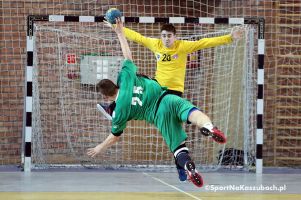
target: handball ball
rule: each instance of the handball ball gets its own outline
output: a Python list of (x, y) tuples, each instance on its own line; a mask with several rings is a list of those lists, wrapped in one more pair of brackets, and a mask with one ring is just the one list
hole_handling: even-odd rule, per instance
[(121, 16), (121, 12), (116, 8), (112, 8), (108, 10), (105, 15), (105, 19), (110, 23), (112, 24), (116, 24), (116, 18), (120, 18)]

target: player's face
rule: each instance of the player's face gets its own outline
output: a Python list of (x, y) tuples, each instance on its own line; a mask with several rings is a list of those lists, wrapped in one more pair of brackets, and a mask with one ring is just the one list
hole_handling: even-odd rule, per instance
[(103, 100), (105, 101), (109, 101), (110, 102), (115, 100), (115, 97), (103, 95)]
[(176, 37), (173, 32), (168, 32), (170, 31), (163, 30), (161, 33), (161, 39), (165, 47), (170, 48), (173, 44), (176, 39)]

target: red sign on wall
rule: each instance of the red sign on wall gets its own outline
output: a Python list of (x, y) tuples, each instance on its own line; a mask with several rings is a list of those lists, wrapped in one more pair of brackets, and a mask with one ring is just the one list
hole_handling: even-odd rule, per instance
[(67, 65), (68, 64), (76, 64), (76, 55), (74, 54), (66, 54)]

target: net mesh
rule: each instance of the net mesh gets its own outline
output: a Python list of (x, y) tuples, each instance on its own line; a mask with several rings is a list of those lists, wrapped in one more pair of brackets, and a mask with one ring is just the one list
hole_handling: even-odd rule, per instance
[[(85, 155), (87, 148), (95, 146), (103, 141), (110, 132), (110, 122), (97, 111), (96, 104), (103, 101), (102, 96), (95, 91), (95, 83), (103, 78), (115, 79), (118, 69), (122, 56), (120, 46), (115, 34), (101, 23), (49, 22), (35, 24), (34, 40), (33, 95), (33, 135), (32, 139), (33, 149), (32, 154), (33, 164), (38, 167), (78, 165), (100, 167), (140, 167), (151, 166), (155, 169), (160, 169), (165, 166), (169, 168), (174, 165), (173, 156), (169, 151), (160, 134), (155, 127), (142, 121), (130, 121), (119, 143), (113, 146), (93, 160)], [(195, 126), (189, 125), (184, 125), (188, 136), (187, 145), (197, 165), (206, 169), (217, 169), (220, 165), (235, 166), (241, 165), (238, 160), (232, 162), (233, 157), (226, 153), (228, 148), (244, 151), (241, 155), (235, 158), (245, 160), (244, 166), (247, 170), (254, 164), (255, 148), (254, 134), (256, 129), (255, 124), (256, 64), (254, 46), (256, 46), (256, 26), (244, 25), (245, 34), (242, 40), (231, 44), (203, 50), (190, 54), (188, 59), (186, 75), (184, 96), (208, 115), (218, 127), (226, 133), (229, 141), (226, 146), (216, 144), (208, 138), (203, 137)], [(196, 40), (206, 37), (211, 37), (229, 34), (231, 25), (208, 25), (182, 24), (176, 26), (179, 39)], [(130, 43), (134, 61), (139, 69), (139, 73), (154, 77), (156, 62), (153, 53), (147, 49), (134, 43)], [(159, 37), (160, 24), (129, 24), (125, 25), (147, 36), (154, 37)]]
[[(97, 16), (104, 15), (109, 8), (116, 7), (120, 9), (125, 16), (182, 17), (219, 17), (234, 18), (238, 17), (249, 18), (263, 17), (265, 21), (265, 53), (264, 66), (265, 70), (264, 85), (264, 127), (263, 161), (265, 166), (272, 166), (301, 167), (301, 161), (301, 130), (301, 98), (300, 93), (301, 59), (300, 55), (301, 49), (301, 34), (300, 21), (301, 7), (300, 0), (213, 0), (150, 0), (46, 0), (29, 0), (23, 1), (1, 0), (0, 5), (1, 34), (0, 79), (0, 141), (0, 165), (20, 165), (24, 156), (24, 138), (22, 134), (25, 124), (24, 117), (26, 89), (26, 72), (25, 68), (27, 60), (26, 51), (27, 15), (64, 15), (87, 16)], [(132, 28), (140, 27), (140, 32), (148, 36), (158, 36), (156, 25), (140, 24)], [(136, 47), (142, 49), (144, 47)]]

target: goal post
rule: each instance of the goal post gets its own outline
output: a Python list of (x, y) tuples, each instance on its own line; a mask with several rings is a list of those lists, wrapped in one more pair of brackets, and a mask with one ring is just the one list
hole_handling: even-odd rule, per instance
[[(110, 131), (110, 122), (103, 117), (97, 110), (97, 105), (102, 99), (101, 95), (95, 92), (95, 83), (102, 78), (116, 79), (122, 57), (120, 46), (114, 33), (109, 28), (102, 26), (103, 16), (72, 16), (51, 15), (47, 16), (28, 16), (27, 46), (26, 87), (24, 121), (24, 171), (29, 171), (33, 168), (57, 166), (62, 167), (66, 166), (119, 167), (150, 167), (157, 168), (174, 166), (173, 157), (166, 147), (161, 135), (157, 132), (156, 128), (141, 121), (133, 121), (129, 123), (119, 143), (110, 148), (106, 152), (95, 159), (88, 158), (85, 154), (85, 150), (103, 141)], [(221, 167), (235, 167), (239, 165), (245, 169), (252, 169), (255, 162), (257, 174), (262, 172), (263, 117), (264, 45), (264, 20), (260, 18), (199, 18), (177, 17), (162, 18), (152, 17), (123, 17), (126, 26), (147, 36), (158, 37), (161, 23), (173, 23), (179, 32), (178, 39), (196, 40), (206, 37), (211, 37), (228, 34), (233, 26), (243, 25), (246, 31), (243, 40), (232, 44), (198, 51), (189, 55), (187, 66), (184, 96), (194, 103), (213, 119), (214, 123), (227, 133), (228, 142), (225, 146), (216, 144), (199, 134), (195, 126), (185, 125), (188, 136), (187, 144), (197, 164), (205, 170), (215, 170)], [(154, 75), (156, 62), (154, 56), (148, 49), (134, 43), (130, 43), (130, 47), (133, 52), (134, 60), (140, 72), (150, 76)]]

